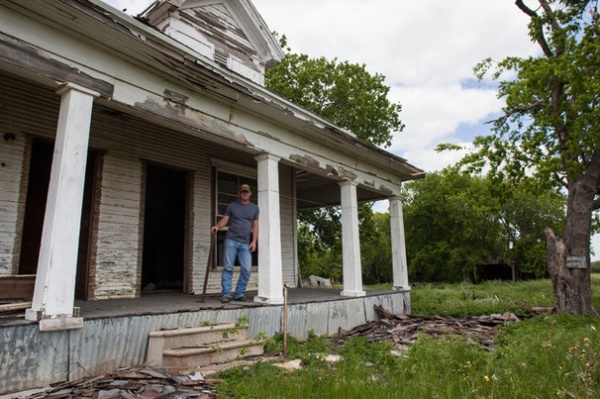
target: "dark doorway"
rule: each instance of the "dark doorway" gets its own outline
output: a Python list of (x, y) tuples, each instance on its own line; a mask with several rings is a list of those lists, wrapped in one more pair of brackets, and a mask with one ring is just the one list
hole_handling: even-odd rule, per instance
[[(27, 194), (19, 263), (19, 274), (36, 274), (37, 270), (50, 177), (54, 147), (54, 142), (49, 140), (33, 139), (31, 145), (30, 166), (28, 180)], [(93, 194), (95, 190), (95, 176), (99, 154), (91, 149), (88, 153), (84, 191), (77, 271), (76, 295), (77, 299), (86, 299), (88, 281), (89, 255), (93, 201)]]
[(98, 152), (89, 150), (88, 154), (84, 188), (82, 212), (80, 226), (80, 233), (77, 270), (76, 279), (76, 290), (75, 294), (77, 299), (88, 300), (88, 283), (90, 259), (90, 251), (92, 243), (92, 231), (94, 224), (94, 204), (96, 200), (96, 193), (99, 164), (102, 158)]
[(184, 271), (184, 266), (186, 198), (186, 186), (187, 172), (171, 169), (147, 163), (146, 174), (146, 183), (142, 277), (142, 294), (158, 290), (172, 290), (183, 291)]
[(50, 176), (54, 143), (50, 141), (45, 141), (33, 139), (30, 156), (30, 165), (27, 192), (25, 213), (19, 262), (19, 274), (36, 274), (39, 256), (40, 247)]

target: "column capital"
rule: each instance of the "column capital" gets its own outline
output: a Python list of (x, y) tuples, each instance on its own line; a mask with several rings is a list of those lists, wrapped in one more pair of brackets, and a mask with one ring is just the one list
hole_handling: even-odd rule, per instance
[(389, 201), (398, 201), (402, 202), (404, 200), (404, 196), (400, 195), (396, 195), (396, 196), (389, 197), (388, 200)]
[(80, 92), (84, 94), (87, 94), (93, 97), (99, 97), (100, 95), (101, 94), (97, 92), (80, 85), (70, 82), (63, 82), (65, 83), (61, 83), (59, 87), (57, 88), (55, 92), (60, 95), (62, 95), (67, 92), (73, 90)]
[(269, 160), (278, 162), (278, 161), (282, 158), (278, 156), (270, 153), (261, 153), (261, 154), (254, 156), (255, 160), (260, 161)]
[(358, 182), (354, 180), (343, 180), (339, 182), (338, 181), (339, 186), (343, 187), (344, 186), (358, 186)]

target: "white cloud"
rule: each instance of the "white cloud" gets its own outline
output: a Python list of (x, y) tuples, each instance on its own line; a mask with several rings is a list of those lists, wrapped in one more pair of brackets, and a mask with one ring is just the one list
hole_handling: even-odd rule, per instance
[(428, 171), (437, 170), (456, 160), (454, 156), (430, 156), (438, 143), (465, 141), (465, 134), (486, 132), (490, 129), (483, 124), (503, 107), (494, 90), (474, 84), (464, 85), (474, 81), (473, 67), (488, 56), (498, 60), (510, 55), (526, 56), (536, 51), (527, 36), (527, 18), (510, 2), (503, 0), (488, 0), (481, 2), (466, 0), (430, 0), (418, 2), (391, 0), (254, 0), (255, 5), (271, 29), (287, 36), (292, 51), (305, 53), (315, 57), (322, 56), (364, 64), (371, 73), (380, 73), (386, 76), (386, 83), (391, 87), (390, 99), (403, 105), (401, 117), (406, 125), (404, 132), (395, 135), (390, 151), (406, 158), (411, 163)]
[[(426, 170), (436, 170), (443, 166), (439, 157), (413, 158), (409, 155), (430, 151), (441, 142), (466, 141), (465, 135), (488, 131), (484, 124), (492, 113), (500, 111), (501, 103), (492, 89), (463, 84), (474, 80), (473, 67), (487, 57), (501, 59), (508, 55), (527, 55), (535, 50), (527, 36), (527, 19), (512, 3), (505, 0), (487, 0), (483, 2), (468, 0), (425, 0), (421, 2), (390, 0), (251, 0), (271, 30), (287, 35), (292, 51), (304, 53), (314, 57), (322, 56), (366, 65), (370, 73), (380, 73), (386, 76), (386, 84), (391, 87), (390, 99), (403, 105), (402, 119), (406, 125), (404, 132), (396, 135), (389, 151), (406, 158), (413, 164)], [(127, 8), (129, 13), (141, 12), (151, 0), (105, 0), (117, 9)], [(453, 157), (442, 158), (449, 162), (454, 161)]]
[[(474, 134), (483, 134), (490, 129), (484, 125), (494, 113), (500, 112), (502, 104), (488, 85), (464, 85), (466, 81), (474, 78), (473, 67), (488, 56), (498, 61), (508, 56), (527, 56), (539, 50), (527, 37), (527, 17), (509, 0), (424, 0), (420, 1), (398, 0), (251, 0), (271, 30), (286, 35), (292, 51), (316, 57), (322, 56), (366, 65), (369, 72), (383, 74), (390, 89), (390, 99), (403, 105), (402, 119), (407, 127), (403, 133), (397, 134), (389, 151), (406, 158), (409, 162), (427, 171), (435, 171), (455, 162), (463, 155), (459, 152), (436, 153), (434, 149), (439, 143), (450, 142), (460, 145), (468, 145)], [(109, 5), (134, 15), (143, 11), (153, 0), (105, 0)], [(600, 248), (600, 235), (593, 238), (594, 247)]]

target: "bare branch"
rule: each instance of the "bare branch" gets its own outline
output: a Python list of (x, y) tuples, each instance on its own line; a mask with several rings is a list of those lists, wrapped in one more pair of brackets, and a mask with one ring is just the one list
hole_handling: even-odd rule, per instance
[[(545, 37), (542, 29), (540, 28), (536, 35), (536, 40), (540, 46), (546, 57), (553, 57), (553, 53)], [(516, 0), (515, 3), (517, 7), (532, 19), (536, 19), (540, 18), (537, 13), (524, 4), (523, 0)], [(547, 6), (547, 2), (544, 0), (539, 0), (543, 7), (545, 2)]]
[(558, 172), (554, 172), (553, 174), (556, 181), (561, 185), (566, 188), (568, 188), (568, 183), (563, 176), (561, 176)]
[(526, 107), (516, 108), (511, 109), (504, 115), (496, 119), (485, 122), (487, 123), (485, 124), (501, 122), (503, 124), (512, 116), (516, 114), (521, 114), (534, 113), (542, 109), (550, 107), (550, 103), (539, 101)]

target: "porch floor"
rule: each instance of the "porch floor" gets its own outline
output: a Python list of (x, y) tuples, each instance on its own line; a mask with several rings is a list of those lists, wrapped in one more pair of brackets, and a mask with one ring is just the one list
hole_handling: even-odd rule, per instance
[[(164, 292), (145, 294), (141, 298), (129, 299), (121, 299), (94, 301), (75, 301), (75, 306), (80, 308), (80, 316), (88, 320), (113, 317), (168, 314), (201, 310), (232, 309), (245, 307), (282, 306), (253, 302), (253, 298), (257, 295), (257, 291), (248, 291), (246, 296), (250, 298), (248, 302), (232, 301), (228, 303), (221, 303), (221, 294), (207, 294), (203, 303), (200, 295), (187, 295), (176, 292)], [(324, 302), (357, 299), (353, 297), (340, 296), (341, 290), (337, 289), (315, 288), (290, 288), (288, 292), (288, 305), (307, 303)], [(386, 291), (376, 290), (378, 291), (366, 291), (366, 297), (397, 292), (392, 290)]]
[[(80, 309), (80, 316), (87, 320), (121, 317), (170, 314), (206, 310), (230, 310), (244, 308), (252, 308), (270, 306), (282, 306), (253, 302), (252, 299), (257, 295), (257, 291), (248, 291), (247, 296), (251, 301), (245, 302), (232, 301), (228, 303), (221, 303), (221, 294), (207, 294), (203, 303), (200, 295), (188, 295), (178, 292), (168, 291), (145, 294), (139, 298), (90, 301), (76, 300), (74, 306)], [(341, 290), (324, 288), (290, 288), (288, 292), (288, 305), (351, 300), (357, 298), (341, 296)], [(13, 325), (30, 324), (31, 322), (24, 319), (24, 313), (5, 315), (0, 320), (0, 325)], [(366, 297), (370, 297), (395, 293), (399, 291), (387, 290), (366, 291)]]

